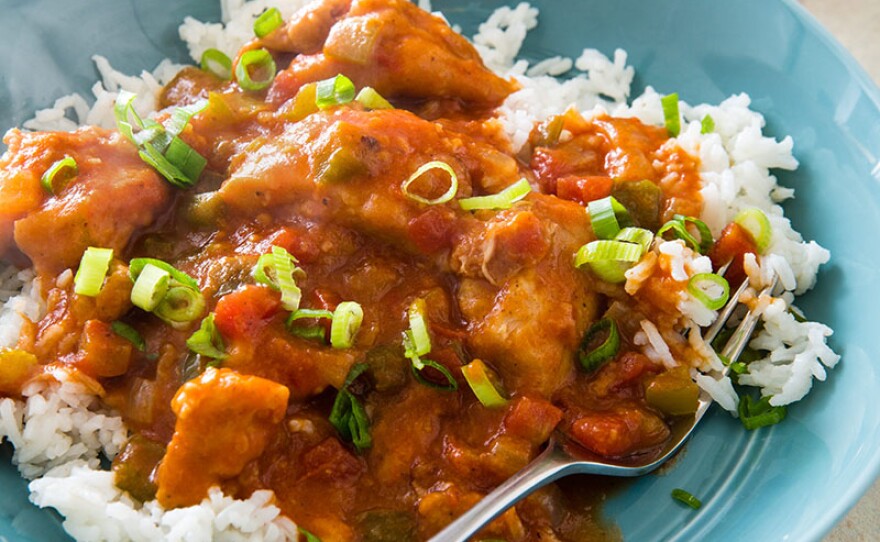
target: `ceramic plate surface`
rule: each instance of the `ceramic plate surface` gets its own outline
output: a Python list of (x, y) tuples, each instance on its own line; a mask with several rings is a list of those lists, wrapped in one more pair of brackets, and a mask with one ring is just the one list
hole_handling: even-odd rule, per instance
[[(880, 467), (880, 411), (873, 402), (880, 392), (876, 361), (880, 345), (875, 323), (880, 321), (880, 233), (880, 93), (853, 59), (792, 0), (664, 0), (533, 0), (541, 9), (540, 26), (528, 36), (522, 55), (533, 60), (556, 54), (575, 56), (585, 47), (595, 47), (610, 55), (617, 46), (629, 51), (629, 63), (636, 68), (635, 93), (650, 84), (662, 93), (676, 92), (689, 103), (719, 102), (733, 93), (749, 92), (755, 108), (767, 117), (767, 133), (777, 137), (792, 134), (801, 167), (794, 173), (779, 173), (781, 184), (796, 188), (796, 198), (785, 206), (796, 228), (832, 251), (832, 262), (821, 269), (818, 288), (799, 302), (811, 319), (827, 323), (836, 330), (831, 342), (844, 360), (808, 398), (792, 407), (784, 424), (750, 433), (723, 412), (713, 411), (673, 467), (660, 475), (642, 478), (608, 501), (604, 511), (630, 541), (819, 540), (874, 481)], [(37, 108), (50, 106), (55, 98), (76, 90), (85, 94), (98, 76), (89, 56), (102, 53), (116, 68), (133, 74), (153, 67), (161, 59), (187, 60), (175, 29), (186, 14), (218, 21), (220, 8), (210, 0), (80, 0), (0, 0), (0, 130), (11, 128), (29, 118)], [(0, 451), (0, 540), (46, 542), (68, 540), (55, 513), (36, 509), (27, 502), (26, 485), (9, 463), (10, 449), (5, 445)], [(434, 4), (469, 35), (500, 1), (435, 0)], [(696, 512), (672, 502), (670, 490), (682, 486), (703, 498), (704, 506)]]

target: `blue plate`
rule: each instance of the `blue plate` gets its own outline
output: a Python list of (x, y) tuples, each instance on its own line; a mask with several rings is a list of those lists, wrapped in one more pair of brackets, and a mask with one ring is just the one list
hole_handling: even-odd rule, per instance
[[(713, 411), (681, 457), (664, 474), (642, 478), (608, 501), (604, 510), (629, 541), (710, 540), (818, 540), (837, 522), (871, 484), (880, 470), (880, 411), (870, 403), (880, 392), (875, 356), (880, 347), (874, 323), (880, 321), (880, 246), (870, 239), (880, 228), (880, 93), (854, 61), (794, 0), (668, 0), (660, 3), (637, 0), (546, 0), (533, 2), (542, 9), (540, 26), (528, 36), (523, 53), (532, 60), (552, 54), (577, 55), (583, 47), (595, 47), (610, 55), (616, 47), (626, 48), (637, 71), (636, 93), (649, 83), (663, 93), (677, 91), (687, 102), (719, 102), (731, 94), (747, 92), (767, 119), (767, 132), (777, 137), (792, 134), (800, 167), (795, 173), (779, 173), (781, 183), (797, 189), (797, 198), (785, 207), (796, 228), (832, 251), (832, 262), (822, 268), (818, 289), (802, 298), (801, 305), (812, 319), (828, 323), (836, 330), (831, 345), (844, 356), (841, 365), (805, 400), (789, 409), (789, 418), (780, 426), (749, 433), (726, 414)], [(140, 1), (0, 0), (0, 129), (11, 128), (71, 90), (86, 93), (97, 74), (88, 57), (96, 53), (107, 56), (115, 67), (131, 73), (154, 66), (163, 56), (184, 62), (185, 50), (176, 37), (176, 26), (186, 13), (217, 21), (220, 9), (208, 0)], [(0, 535), (10, 540), (65, 541), (57, 515), (27, 505), (25, 483), (18, 478), (3, 448), (0, 453)], [(435, 0), (435, 4), (470, 35), (500, 1)], [(698, 512), (687, 509), (669, 498), (674, 487), (683, 487), (700, 496), (705, 504)]]

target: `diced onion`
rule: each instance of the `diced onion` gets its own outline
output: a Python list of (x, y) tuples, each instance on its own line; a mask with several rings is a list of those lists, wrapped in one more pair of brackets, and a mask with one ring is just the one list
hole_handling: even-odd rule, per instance
[(339, 349), (351, 348), (362, 323), (363, 319), (363, 309), (359, 303), (351, 301), (345, 301), (338, 305), (333, 314), (330, 335), (331, 347)]
[(679, 106), (679, 100), (677, 92), (663, 97), (661, 99), (661, 104), (663, 111), (665, 124), (668, 134), (672, 137), (676, 137), (680, 134), (681, 124)]
[(747, 231), (752, 238), (758, 251), (763, 254), (769, 246), (772, 239), (772, 227), (766, 214), (758, 208), (749, 208), (738, 213), (734, 219), (734, 222)]
[(142, 352), (146, 350), (146, 344), (143, 338), (134, 328), (123, 322), (118, 320), (111, 323), (111, 328), (113, 332), (129, 341), (134, 345), (136, 349)]
[(509, 402), (501, 394), (496, 387), (490, 375), (490, 369), (484, 364), (482, 360), (476, 359), (461, 368), (462, 373), (469, 386), (481, 404), (489, 408), (495, 408), (504, 406)]
[(94, 297), (98, 295), (103, 286), (104, 280), (109, 269), (109, 265), (113, 257), (113, 250), (105, 248), (88, 247), (81, 258), (80, 264), (74, 279), (74, 292), (79, 295)]
[(521, 200), (532, 191), (527, 179), (523, 178), (512, 184), (497, 194), (491, 195), (472, 197), (459, 200), (459, 204), (462, 209), (468, 211), (487, 209), (501, 210), (510, 208), (516, 202)]
[(227, 355), (225, 351), (225, 346), (221, 335), (214, 322), (215, 316), (213, 312), (202, 320), (200, 328), (196, 331), (187, 339), (186, 344), (189, 349), (197, 354), (218, 360), (224, 359)]
[(210, 73), (223, 80), (230, 80), (232, 76), (232, 60), (226, 54), (219, 50), (214, 48), (210, 48), (205, 50), (200, 59), (200, 68), (204, 71)]
[(331, 78), (317, 82), (315, 103), (319, 109), (324, 110), (332, 107), (349, 103), (355, 99), (356, 90), (352, 80), (341, 74)]
[(620, 232), (622, 222), (631, 222), (626, 208), (612, 196), (590, 201), (587, 208), (590, 218), (592, 227), (595, 234), (599, 239), (612, 239)]
[(260, 38), (264, 37), (283, 25), (283, 19), (281, 13), (277, 8), (273, 7), (266, 10), (255, 19), (253, 26), (254, 33), (256, 37)]
[(726, 279), (714, 273), (700, 273), (691, 277), (688, 283), (688, 291), (699, 301), (710, 310), (717, 310), (724, 306), (727, 302), (729, 297), (729, 285)]
[[(583, 337), (578, 354), (580, 363), (584, 370), (588, 372), (593, 372), (602, 365), (616, 356), (619, 350), (620, 344), (620, 339), (618, 330), (615, 320), (608, 318), (604, 318), (591, 326)], [(604, 341), (598, 346), (591, 348), (592, 344), (600, 337), (602, 333), (606, 334)]]
[(64, 158), (53, 163), (48, 170), (45, 171), (41, 177), (41, 185), (47, 193), (54, 195), (59, 193), (70, 179), (78, 174), (78, 166), (74, 158), (70, 156), (65, 156)]
[(393, 109), (395, 107), (383, 97), (374, 89), (370, 87), (364, 87), (356, 96), (355, 100), (369, 110)]
[[(449, 164), (441, 161), (431, 161), (418, 168), (402, 185), (401, 189), (405, 196), (413, 200), (430, 205), (442, 204), (451, 200), (457, 192), (458, 188), (458, 178), (455, 172)], [(446, 192), (437, 198), (429, 199), (409, 191), (410, 185), (427, 172), (434, 169), (440, 169), (447, 173), (450, 177), (450, 185)]]
[[(265, 49), (260, 49), (250, 50), (242, 54), (235, 69), (235, 78), (240, 87), (245, 90), (252, 91), (262, 90), (270, 85), (274, 79), (276, 72), (276, 64), (271, 54)], [(263, 72), (262, 77), (255, 79), (250, 75), (254, 72)]]
[(131, 300), (132, 304), (148, 312), (154, 311), (165, 296), (168, 291), (168, 285), (170, 277), (169, 272), (154, 265), (148, 262), (139, 272), (131, 292)]
[(625, 271), (640, 260), (643, 254), (642, 247), (637, 244), (626, 242), (610, 240), (597, 240), (581, 247), (575, 255), (574, 265), (579, 268), (588, 263), (594, 273), (603, 280), (613, 283), (625, 282)]

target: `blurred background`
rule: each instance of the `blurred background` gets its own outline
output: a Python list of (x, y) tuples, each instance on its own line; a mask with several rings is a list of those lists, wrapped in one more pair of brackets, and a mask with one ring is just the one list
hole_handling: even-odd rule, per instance
[[(854, 56), (873, 79), (876, 84), (880, 85), (880, 0), (799, 0), (801, 4), (819, 20)], [(830, 533), (824, 542), (868, 542), (880, 540), (880, 482), (876, 482), (873, 486), (837, 527)]]

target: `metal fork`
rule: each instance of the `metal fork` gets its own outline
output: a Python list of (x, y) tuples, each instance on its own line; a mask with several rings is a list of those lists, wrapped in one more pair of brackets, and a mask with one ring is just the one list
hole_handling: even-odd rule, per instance
[[(590, 474), (625, 477), (635, 477), (647, 474), (658, 468), (674, 455), (688, 439), (712, 403), (711, 398), (702, 391), (693, 420), (685, 420), (673, 429), (673, 434), (659, 454), (615, 460), (594, 456), (586, 458), (583, 451), (577, 450), (577, 458), (563, 439), (552, 438), (544, 451), (523, 469), (483, 498), (480, 502), (432, 538), (429, 542), (464, 542), (511, 506), (538, 489), (562, 477), (573, 474)], [(755, 329), (760, 317), (749, 310), (734, 332), (720, 354), (729, 361), (722, 372), (725, 377), (731, 364), (737, 361)], [(715, 339), (737, 306), (739, 297), (750, 284), (747, 277), (707, 331), (704, 340), (709, 344)], [(777, 284), (778, 278), (774, 277), (772, 283), (761, 291), (759, 296), (770, 295)]]

